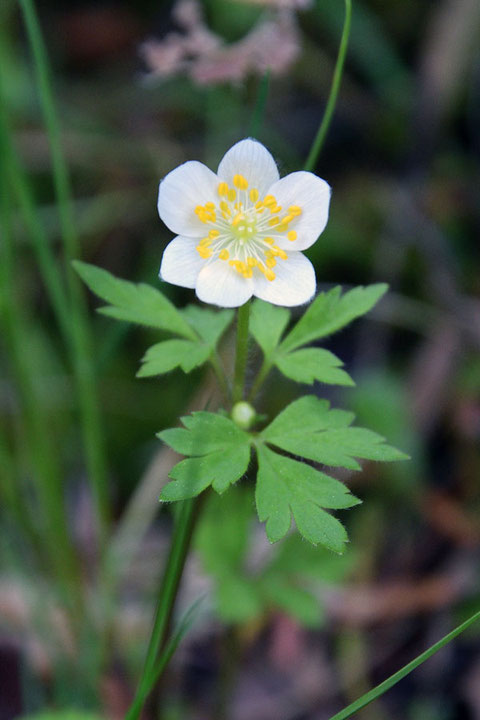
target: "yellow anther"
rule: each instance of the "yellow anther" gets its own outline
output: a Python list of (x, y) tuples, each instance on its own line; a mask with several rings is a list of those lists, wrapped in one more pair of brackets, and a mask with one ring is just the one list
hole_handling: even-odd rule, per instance
[(282, 223), (289, 223), (293, 221), (295, 217), (292, 213), (290, 213), (282, 219)]
[(212, 202), (207, 202), (204, 207), (207, 211), (211, 212), (215, 210), (215, 204)]
[(241, 212), (239, 212), (232, 221), (232, 226), (236, 227), (244, 217), (243, 213)]
[(254, 267), (257, 265), (257, 261), (255, 257), (250, 256), (248, 257), (247, 258), (247, 263), (250, 268)]
[(273, 245), (274, 243), (274, 239), (270, 237), (265, 237), (267, 238), (263, 238), (264, 242), (270, 245)]
[(293, 205), (288, 208), (289, 213), (295, 216), (301, 215), (302, 213), (302, 209), (298, 206)]
[(234, 210), (235, 208), (238, 212), (243, 206), (243, 203), (236, 201), (238, 202), (234, 203)]
[(286, 260), (288, 257), (287, 253), (283, 250), (279, 248), (276, 247), (275, 250), (275, 254), (283, 260)]
[(272, 268), (275, 267), (276, 263), (276, 259), (274, 257), (270, 257), (266, 259), (266, 264), (268, 268)]
[(250, 278), (253, 276), (253, 272), (251, 268), (247, 268), (243, 274), (245, 278)]
[(267, 272), (265, 267), (261, 262), (257, 262), (257, 266), (259, 270), (263, 273)]
[(229, 189), (228, 192), (227, 196), (229, 201), (232, 202), (236, 199), (236, 191), (232, 188), (233, 189)]
[(206, 237), (201, 240), (199, 244), (199, 247), (207, 247), (210, 245), (211, 245), (212, 240), (210, 238)]
[(280, 213), (282, 211), (282, 207), (278, 205), (271, 205), (269, 209), (272, 214), (276, 213)]
[(205, 212), (205, 208), (203, 206), (199, 205), (195, 207), (195, 213), (198, 215), (200, 215), (204, 213)]
[(248, 182), (245, 177), (240, 174), (236, 174), (235, 176), (234, 174), (233, 182), (235, 186), (236, 187), (241, 190), (246, 190), (248, 187)]
[(267, 195), (263, 200), (263, 204), (268, 207), (272, 205), (276, 207), (277, 203), (276, 198), (272, 195)]
[(212, 254), (212, 250), (209, 248), (198, 245), (197, 248), (196, 248), (201, 258), (204, 259), (210, 258)]
[(287, 239), (292, 242), (296, 240), (297, 238), (297, 232), (293, 230), (292, 230), (287, 233)]
[(220, 204), (220, 208), (222, 212), (228, 215), (231, 215), (231, 210), (229, 206), (226, 201), (221, 201)]
[(255, 208), (258, 210), (263, 210), (264, 208), (264, 204), (260, 201), (258, 201), (257, 203), (256, 201)]
[(254, 188), (252, 188), (249, 193), (250, 201), (253, 203), (257, 203), (259, 197), (259, 193), (258, 189)]
[(225, 196), (228, 194), (229, 188), (228, 184), (225, 182), (221, 182), (218, 186), (217, 191), (220, 196)]
[(219, 254), (219, 259), (224, 260), (228, 260), (229, 258), (229, 251), (226, 249), (222, 249)]
[(268, 281), (272, 281), (274, 280), (276, 276), (274, 272), (270, 269), (267, 269), (265, 272), (265, 276)]
[(220, 234), (219, 230), (213, 229), (209, 231), (209, 238), (213, 239), (217, 238)]
[(281, 232), (288, 230), (289, 224), (283, 220), (277, 225), (276, 230), (276, 231)]
[(279, 223), (279, 219), (278, 216), (275, 216), (268, 220), (268, 225), (272, 227), (278, 224)]

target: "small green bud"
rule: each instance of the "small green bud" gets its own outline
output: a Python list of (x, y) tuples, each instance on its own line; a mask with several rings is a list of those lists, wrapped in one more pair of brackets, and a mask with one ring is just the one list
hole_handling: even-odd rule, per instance
[(242, 401), (237, 403), (236, 403), (232, 409), (231, 414), (232, 420), (241, 428), (247, 430), (252, 424), (256, 417), (256, 411), (248, 402)]

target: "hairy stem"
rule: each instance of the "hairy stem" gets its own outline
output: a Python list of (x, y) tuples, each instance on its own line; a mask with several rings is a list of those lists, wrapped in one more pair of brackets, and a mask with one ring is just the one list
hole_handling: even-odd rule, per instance
[(235, 364), (233, 390), (233, 404), (239, 402), (242, 398), (244, 393), (245, 375), (247, 358), (248, 344), (249, 317), (250, 309), (250, 301), (238, 308), (237, 321), (236, 359)]

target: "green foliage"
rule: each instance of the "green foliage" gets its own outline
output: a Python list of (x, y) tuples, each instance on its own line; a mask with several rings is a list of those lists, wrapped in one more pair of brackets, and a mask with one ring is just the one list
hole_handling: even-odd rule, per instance
[(386, 291), (388, 286), (384, 284), (376, 284), (365, 287), (359, 286), (341, 295), (341, 288), (337, 287), (326, 293), (320, 293), (281, 344), (281, 349), (289, 352), (307, 344), (325, 337), (343, 328), (353, 320), (365, 314), (373, 307)]
[(232, 422), (229, 418), (217, 414), (201, 411), (181, 419), (186, 429), (173, 429), (160, 432), (158, 437), (179, 453), (191, 456), (177, 464), (169, 474), (174, 481), (163, 487), (160, 500), (169, 501), (178, 500), (196, 496), (210, 485), (219, 493), (224, 492), (228, 486), (243, 476), (249, 464), (251, 439), (249, 435)]
[(381, 436), (362, 428), (350, 427), (354, 414), (341, 410), (331, 410), (328, 402), (313, 396), (306, 396), (295, 401), (284, 410), (258, 435), (245, 432), (224, 416), (208, 412), (197, 412), (181, 419), (185, 428), (165, 430), (158, 436), (176, 451), (189, 457), (176, 465), (169, 474), (174, 481), (166, 485), (160, 497), (165, 501), (179, 500), (195, 496), (211, 485), (218, 493), (222, 493), (245, 474), (249, 464), (251, 447), (255, 446), (258, 459), (258, 472), (256, 490), (256, 502), (259, 519), (266, 522), (266, 532), (270, 542), (277, 542), (289, 532), (292, 516), (301, 535), (313, 544), (321, 544), (333, 551), (341, 553), (347, 540), (346, 532), (340, 522), (325, 510), (350, 508), (360, 502), (342, 483), (306, 463), (279, 453), (285, 451), (326, 465), (360, 469), (355, 457), (380, 460), (400, 460), (407, 456), (387, 445)]
[(273, 546), (268, 554), (262, 561), (253, 563), (250, 557), (250, 546), (254, 536), (254, 503), (250, 487), (236, 485), (222, 499), (215, 495), (209, 497), (196, 534), (195, 542), (206, 570), (214, 579), (214, 587), (217, 609), (222, 620), (231, 623), (239, 623), (251, 620), (274, 609), (282, 609), (306, 626), (319, 626), (323, 618), (322, 604), (315, 592), (320, 583), (337, 584), (341, 582), (351, 566), (351, 557), (338, 558), (326, 551), (306, 543), (296, 534), (288, 536), (283, 543)]
[(170, 332), (182, 338), (167, 340), (156, 344), (149, 348), (142, 360), (142, 366), (137, 374), (138, 378), (163, 374), (179, 367), (186, 373), (208, 361), (215, 350), (218, 342), (232, 320), (233, 310), (224, 310), (216, 312), (191, 305), (180, 311), (158, 290), (145, 284), (136, 284), (116, 278), (107, 271), (84, 262), (74, 261), (74, 266), (79, 275), (93, 292), (110, 304), (100, 309), (102, 313), (116, 319), (132, 322)]
[(316, 380), (328, 384), (333, 384), (351, 386), (355, 384), (351, 377), (345, 371), (341, 369), (343, 362), (331, 352), (325, 349), (315, 348), (302, 349), (283, 355), (279, 355), (276, 360), (276, 366), (285, 376), (295, 381), (307, 384), (312, 384)]
[(250, 328), (251, 334), (262, 349), (266, 364), (274, 365), (287, 377), (297, 382), (312, 384), (315, 380), (328, 384), (353, 386), (354, 382), (342, 368), (343, 362), (332, 353), (324, 349), (301, 347), (327, 336), (341, 329), (353, 320), (368, 312), (385, 292), (388, 287), (384, 284), (377, 284), (366, 287), (357, 287), (341, 295), (341, 288), (337, 287), (326, 293), (320, 293), (286, 337), (282, 341), (282, 336), (289, 322), (290, 314), (286, 309), (273, 306), (262, 301), (256, 301), (252, 309)]
[(159, 291), (148, 285), (142, 283), (138, 284), (116, 278), (107, 271), (90, 264), (74, 260), (73, 265), (80, 276), (90, 289), (102, 299), (110, 304), (100, 309), (102, 313), (116, 319), (128, 321), (168, 331), (191, 340), (196, 340), (196, 335), (186, 320), (170, 301)]

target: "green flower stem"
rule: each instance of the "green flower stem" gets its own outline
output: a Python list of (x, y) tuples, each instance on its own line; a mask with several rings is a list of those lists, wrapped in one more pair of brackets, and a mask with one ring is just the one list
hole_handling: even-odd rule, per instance
[(103, 433), (95, 385), (94, 368), (92, 359), (91, 342), (85, 303), (79, 281), (71, 266), (71, 262), (78, 254), (78, 241), (73, 214), (69, 174), (62, 152), (60, 130), (54, 103), (47, 55), (33, 0), (19, 0), (25, 22), (29, 42), (32, 52), (43, 114), (50, 145), (55, 190), (57, 198), (61, 225), (71, 316), (72, 363), (76, 384), (89, 479), (95, 504), (100, 542), (103, 548), (109, 522), (109, 508), (105, 451), (103, 439)]
[(352, 8), (351, 0), (345, 0), (345, 19), (331, 88), (325, 112), (303, 169), (307, 171), (313, 171), (327, 134), (332, 119), (336, 104), (343, 71), (350, 33)]
[(228, 406), (231, 401), (231, 392), (228, 380), (224, 369), (217, 351), (215, 351), (210, 358), (210, 362), (217, 378), (217, 380), (225, 402)]
[(249, 130), (249, 134), (254, 138), (257, 138), (259, 134), (263, 124), (269, 87), (271, 71), (268, 68), (261, 79), (259, 84), (257, 96)]
[(272, 359), (265, 358), (260, 369), (258, 374), (253, 384), (248, 397), (249, 402), (253, 403), (263, 383), (268, 375), (273, 365)]
[(176, 519), (169, 555), (160, 588), (160, 592), (155, 615), (153, 628), (142, 674), (134, 700), (126, 716), (126, 720), (138, 720), (151, 685), (151, 678), (158, 675), (156, 666), (159, 654), (164, 647), (168, 638), (172, 614), (195, 525), (205, 493), (192, 500), (187, 500), (182, 503)]
[(249, 317), (250, 311), (250, 301), (238, 308), (237, 321), (237, 331), (236, 354), (233, 389), (233, 405), (243, 399), (244, 392), (245, 376), (247, 358), (248, 344)]

